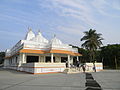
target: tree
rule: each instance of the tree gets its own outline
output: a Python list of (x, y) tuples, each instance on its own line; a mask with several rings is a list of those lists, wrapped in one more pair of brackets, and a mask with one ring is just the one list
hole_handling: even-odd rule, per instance
[(105, 67), (103, 68), (107, 68), (118, 69), (120, 68), (120, 44), (111, 44), (113, 45), (109, 45), (101, 47), (101, 51), (100, 55), (103, 59), (103, 63)]
[(85, 41), (84, 42), (81, 46), (89, 51), (90, 58), (90, 62), (94, 62), (95, 60), (95, 53), (98, 48), (101, 48), (99, 47), (103, 44), (102, 43), (103, 38), (100, 36), (103, 34), (97, 33), (96, 34), (96, 30), (94, 30), (90, 29), (89, 31), (85, 31), (84, 34), (85, 34), (81, 39), (81, 41)]
[(80, 61), (81, 63), (85, 63), (85, 62), (89, 61), (89, 57), (88, 50), (81, 48), (80, 48), (77, 46), (75, 46), (71, 44), (68, 44), (74, 48), (77, 48), (78, 49), (78, 53), (82, 54), (82, 56), (79, 56)]
[(0, 64), (2, 64), (4, 62), (5, 52), (0, 52)]

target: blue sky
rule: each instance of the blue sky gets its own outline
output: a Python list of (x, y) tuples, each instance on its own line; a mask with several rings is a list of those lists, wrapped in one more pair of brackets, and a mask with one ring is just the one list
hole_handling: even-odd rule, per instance
[(83, 42), (80, 41), (80, 38), (84, 35), (83, 33), (84, 31), (88, 31), (90, 29), (96, 29), (98, 33), (101, 33), (103, 38), (105, 39), (103, 42), (104, 45), (111, 44), (119, 44), (120, 42), (120, 0), (0, 0), (0, 51), (4, 51), (5, 49), (10, 48), (17, 43), (20, 39), (24, 39), (25, 36), (29, 26), (32, 28), (33, 32), (37, 33), (39, 29), (45, 37), (49, 40), (53, 37), (54, 34), (64, 43), (80, 46)]

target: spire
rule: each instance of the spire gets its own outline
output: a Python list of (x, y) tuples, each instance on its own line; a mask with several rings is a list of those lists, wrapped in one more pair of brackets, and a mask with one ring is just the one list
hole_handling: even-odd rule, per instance
[(32, 31), (32, 29), (28, 27), (28, 33), (26, 35), (25, 40), (30, 40), (35, 37), (35, 35)]
[(42, 36), (40, 29), (38, 31), (38, 35), (41, 35)]
[(38, 32), (36, 36), (34, 36), (36, 37), (31, 40), (33, 41), (43, 43), (48, 43), (48, 40), (43, 37), (39, 29)]
[(56, 38), (56, 34), (54, 34), (54, 37), (50, 40), (50, 44), (59, 45), (63, 44), (62, 43), (59, 39)]
[(39, 28), (38, 31), (39, 32), (41, 32)]
[(32, 31), (32, 30), (29, 26), (28, 28), (28, 32)]
[(56, 38), (56, 34), (54, 34), (54, 38)]

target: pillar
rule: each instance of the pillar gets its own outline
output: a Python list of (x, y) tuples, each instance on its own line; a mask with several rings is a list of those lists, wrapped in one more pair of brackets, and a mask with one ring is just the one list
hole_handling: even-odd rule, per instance
[(59, 63), (61, 63), (61, 57), (59, 55), (58, 59), (59, 57)]
[(68, 55), (68, 67), (70, 67), (70, 55)]
[(61, 62), (61, 57), (59, 57), (60, 59), (60, 64)]
[(39, 62), (43, 62), (41, 63), (45, 62), (45, 56), (39, 56)]
[(51, 63), (55, 62), (53, 60), (53, 53), (51, 53)]
[(21, 52), (18, 57), (18, 66), (21, 66), (22, 60), (21, 56), (22, 56)]
[(79, 57), (77, 55), (77, 61), (79, 61)]
[(11, 66), (13, 63), (13, 56), (11, 59)]
[(9, 65), (9, 59), (5, 59), (4, 62), (4, 67), (10, 66)]
[(61, 61), (61, 57), (59, 56), (55, 56), (55, 61), (56, 63), (60, 63)]
[(22, 57), (22, 63), (26, 63), (26, 56), (23, 52)]
[(73, 66), (73, 56), (71, 56), (71, 63)]

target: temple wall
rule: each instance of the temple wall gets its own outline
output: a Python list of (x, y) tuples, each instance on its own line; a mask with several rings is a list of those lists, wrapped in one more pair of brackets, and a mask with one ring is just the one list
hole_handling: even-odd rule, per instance
[(20, 66), (20, 71), (23, 71), (35, 74), (39, 74), (42, 73), (40, 74), (45, 73), (60, 72), (63, 72), (66, 67), (65, 68), (65, 63), (25, 63), (27, 64), (22, 64), (21, 68)]
[[(90, 72), (94, 72), (93, 67), (94, 67), (93, 63), (86, 63), (86, 71)], [(95, 63), (95, 67), (97, 72), (104, 70), (103, 69), (103, 64), (101, 63)]]
[(65, 63), (24, 63), (22, 64), (20, 65), (22, 66), (12, 65), (5, 67), (7, 68), (17, 70), (30, 73), (35, 74), (49, 73), (54, 73), (63, 72), (65, 69), (66, 68)]
[(63, 72), (65, 68), (66, 68), (65, 63), (35, 63), (34, 66), (35, 64), (34, 69), (35, 70), (34, 73), (46, 73), (59, 72)]

